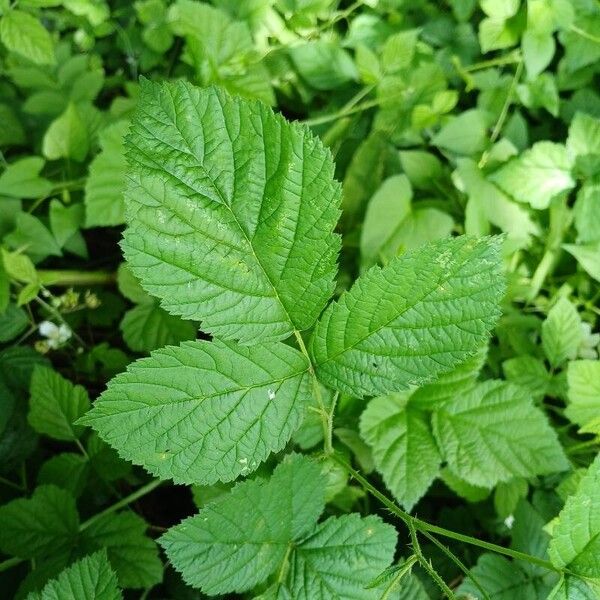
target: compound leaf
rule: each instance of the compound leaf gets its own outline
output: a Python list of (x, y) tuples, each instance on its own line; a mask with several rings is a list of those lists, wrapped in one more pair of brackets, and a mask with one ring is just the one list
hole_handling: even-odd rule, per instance
[(279, 465), (269, 480), (255, 479), (238, 484), (231, 492), (205, 507), (196, 515), (187, 519), (164, 534), (160, 541), (174, 567), (181, 572), (185, 581), (190, 585), (201, 588), (206, 594), (218, 594), (249, 589), (266, 579), (283, 561), (289, 544), (312, 530), (324, 507), (325, 480), (317, 463), (305, 457), (294, 455)]
[(316, 326), (311, 343), (311, 349), (319, 378), (326, 384), (348, 394), (358, 396), (379, 395), (426, 383), (464, 361), (484, 344), (499, 314), (499, 302), (504, 290), (504, 282), (500, 270), (499, 238), (473, 238), (464, 236), (429, 244), (393, 260), (385, 268), (373, 267), (358, 279), (351, 289), (328, 307)]
[(113, 379), (93, 407), (79, 422), (91, 425), (105, 441), (117, 449), (122, 457), (141, 465), (159, 477), (170, 478), (179, 483), (211, 484), (219, 480), (228, 481), (253, 470), (274, 451), (281, 450), (300, 424), (310, 397), (306, 360), (297, 350), (280, 343), (248, 347), (221, 341), (185, 342), (178, 347), (166, 347), (130, 365), (127, 371)]
[(490, 488), (501, 481), (507, 481), (516, 476), (524, 477), (546, 474), (568, 469), (568, 463), (555, 433), (541, 411), (533, 405), (528, 390), (502, 381), (489, 380), (478, 384), (469, 391), (442, 406), (433, 416), (433, 426), (434, 434), (450, 468), (469, 483)]
[(141, 99), (126, 145), (131, 174), (126, 194), (126, 229), (123, 246), (129, 265), (146, 290), (160, 299), (166, 311), (203, 322), (203, 329), (223, 339), (235, 339), (248, 343), (287, 338), (293, 331), (311, 327), (333, 292), (339, 237), (332, 232), (339, 216), (340, 186), (333, 179), (333, 162), (329, 152), (304, 126), (288, 123), (260, 102), (243, 100), (216, 88), (201, 89), (183, 82), (156, 84), (144, 82)]
[(39, 592), (32, 592), (27, 596), (27, 600), (61, 600), (69, 598), (76, 598), (82, 600), (122, 600), (122, 594), (118, 588), (116, 576), (109, 563), (105, 551), (99, 551), (76, 562), (61, 572), (57, 578), (52, 580)]

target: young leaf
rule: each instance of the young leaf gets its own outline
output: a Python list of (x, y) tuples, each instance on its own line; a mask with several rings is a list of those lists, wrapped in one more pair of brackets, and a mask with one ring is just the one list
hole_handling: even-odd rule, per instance
[(35, 64), (51, 65), (55, 64), (54, 46), (52, 38), (49, 33), (38, 19), (25, 12), (13, 9), (6, 12), (0, 20), (0, 38), (3, 44), (11, 51), (21, 55)]
[(553, 197), (574, 187), (575, 182), (571, 175), (572, 162), (564, 146), (543, 140), (533, 145), (531, 149), (526, 151), (519, 157), (512, 160), (491, 176), (492, 180), (505, 192), (518, 201), (529, 204), (535, 209), (547, 209)]
[(211, 484), (219, 480), (227, 482), (252, 471), (273, 452), (283, 448), (300, 423), (310, 399), (307, 361), (297, 350), (280, 343), (248, 347), (219, 341), (207, 342), (185, 342), (178, 347), (167, 347), (131, 364), (126, 372), (114, 378), (90, 411), (78, 422), (90, 425), (125, 458), (144, 467), (159, 477), (170, 478), (179, 483)]
[(580, 343), (582, 338), (581, 319), (574, 305), (562, 296), (551, 309), (542, 325), (542, 345), (545, 353), (552, 366), (557, 367), (566, 360), (575, 358)]
[(566, 416), (573, 422), (581, 426), (582, 431), (600, 434), (600, 360), (580, 360), (569, 363), (567, 374), (569, 403), (565, 411)]
[(203, 329), (225, 339), (236, 339), (246, 343), (286, 339), (295, 329), (302, 330), (312, 326), (334, 289), (339, 237), (332, 232), (339, 214), (340, 187), (333, 179), (333, 162), (329, 152), (304, 126), (288, 123), (263, 104), (232, 97), (215, 88), (200, 89), (183, 82), (156, 84), (144, 82), (139, 106), (126, 147), (132, 175), (126, 194), (128, 228), (124, 235), (123, 248), (130, 267), (147, 291), (160, 298), (166, 311), (194, 320), (201, 320)]
[(600, 553), (600, 456), (597, 456), (580, 482), (576, 493), (568, 498), (552, 531), (553, 538), (550, 543), (549, 554), (552, 563), (559, 568), (567, 568), (570, 573), (586, 577), (600, 579), (600, 564), (598, 560)]
[(527, 390), (505, 382), (490, 380), (476, 386), (470, 391), (445, 404), (433, 416), (433, 428), (435, 436), (449, 466), (456, 474), (472, 484), (490, 488), (501, 481), (507, 481), (516, 476), (525, 477), (551, 473), (568, 469), (568, 463), (554, 431), (550, 426), (542, 412), (532, 404), (530, 396)]
[(34, 199), (46, 197), (51, 191), (53, 187), (52, 182), (44, 178), (39, 175), (44, 166), (45, 162), (41, 157), (31, 156), (16, 161), (8, 166), (0, 176), (0, 195), (18, 198), (29, 198)]
[(51, 369), (42, 367), (36, 367), (31, 380), (30, 397), (30, 409), (28, 420), (31, 426), (37, 431), (56, 439), (70, 441), (77, 439), (82, 434), (83, 428), (74, 424), (77, 419), (86, 413), (90, 406), (89, 398), (85, 389), (78, 385), (73, 384)]
[(311, 342), (311, 350), (319, 377), (325, 384), (355, 396), (379, 395), (425, 383), (463, 362), (483, 345), (499, 314), (498, 305), (504, 290), (503, 278), (500, 272), (499, 240), (495, 238), (474, 239), (465, 236), (432, 243), (395, 259), (382, 269), (374, 267), (358, 279), (351, 289), (328, 307), (317, 324)]
[(78, 162), (82, 162), (88, 153), (89, 145), (88, 131), (77, 107), (73, 103), (69, 103), (65, 111), (51, 123), (43, 138), (42, 149), (44, 155), (48, 160), (71, 159)]
[(86, 181), (85, 191), (86, 227), (110, 226), (124, 224), (124, 211), (123, 194), (126, 182), (126, 165), (124, 142), (124, 137), (129, 127), (129, 121), (120, 121), (103, 130), (100, 136), (101, 152), (94, 158), (89, 167), (89, 176)]
[(324, 494), (325, 480), (317, 463), (301, 455), (293, 455), (277, 467), (269, 480), (255, 479), (238, 484), (230, 493), (209, 504), (196, 515), (187, 519), (164, 534), (160, 541), (174, 567), (182, 574), (185, 581), (211, 595), (237, 591), (242, 592), (263, 581), (282, 564), (289, 544), (300, 539), (313, 529), (324, 507)]
[(57, 578), (52, 580), (39, 592), (33, 592), (28, 595), (26, 600), (65, 600), (69, 598), (84, 600), (122, 600), (123, 596), (118, 588), (116, 576), (109, 563), (105, 551), (100, 551), (76, 562), (61, 572)]
[(373, 449), (373, 456), (377, 469), (382, 475), (387, 486), (406, 509), (411, 510), (414, 505), (425, 493), (439, 472), (442, 459), (431, 430), (428, 415), (422, 411), (414, 408), (406, 394), (391, 394), (376, 398), (371, 401), (361, 417), (360, 425), (361, 435)]
[(157, 543), (145, 534), (148, 525), (141, 517), (131, 511), (115, 514), (109, 514), (98, 520), (82, 531), (80, 543), (84, 550), (106, 549), (111, 564), (116, 572), (120, 586), (124, 588), (150, 588), (159, 583), (162, 579), (163, 566), (159, 557)]
[(58, 553), (74, 546), (79, 526), (79, 521), (74, 498), (68, 492), (52, 485), (45, 485), (36, 488), (31, 498), (18, 498), (0, 507), (0, 549), (7, 554), (27, 558)]

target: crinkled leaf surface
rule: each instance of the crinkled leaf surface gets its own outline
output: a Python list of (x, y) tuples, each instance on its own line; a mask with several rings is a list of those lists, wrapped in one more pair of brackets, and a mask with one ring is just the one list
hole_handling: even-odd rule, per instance
[(52, 580), (39, 592), (33, 592), (27, 596), (27, 600), (65, 600), (69, 599), (86, 600), (122, 600), (122, 594), (118, 588), (116, 575), (111, 568), (105, 552), (101, 551), (90, 555), (74, 563), (69, 567), (61, 572), (57, 578)]
[(283, 561), (289, 544), (311, 531), (324, 507), (325, 480), (317, 463), (305, 457), (294, 455), (278, 466), (269, 480), (255, 479), (238, 484), (232, 491), (168, 531), (160, 541), (174, 567), (181, 572), (185, 581), (209, 594), (215, 594), (247, 590), (264, 580), (279, 567)]
[(127, 372), (115, 377), (90, 411), (79, 421), (93, 426), (102, 438), (118, 450), (122, 457), (143, 466), (155, 475), (182, 483), (210, 484), (219, 480), (228, 481), (252, 471), (273, 452), (283, 448), (300, 423), (310, 398), (306, 359), (295, 349), (280, 343), (250, 346), (241, 346), (232, 342), (185, 342), (178, 347), (167, 347), (130, 365)]
[(422, 384), (451, 369), (465, 360), (484, 344), (499, 314), (499, 302), (504, 290), (504, 282), (500, 271), (499, 240), (495, 238), (476, 239), (465, 236), (433, 243), (422, 247), (392, 261), (385, 268), (373, 267), (358, 279), (351, 289), (328, 307), (316, 326), (311, 343), (311, 349), (319, 378), (326, 384), (343, 392), (358, 396), (377, 395), (405, 389), (409, 386)]
[(477, 385), (469, 391), (444, 404), (441, 409), (434, 414), (433, 423), (434, 434), (450, 468), (469, 483), (490, 488), (501, 481), (507, 481), (516, 476), (532, 476), (567, 470), (568, 463), (554, 431), (550, 426), (543, 412), (533, 405), (528, 390), (502, 381), (490, 380)]
[(203, 329), (222, 338), (252, 343), (286, 338), (295, 330), (311, 327), (333, 292), (339, 238), (333, 231), (339, 215), (340, 187), (333, 179), (333, 163), (330, 153), (304, 126), (288, 123), (262, 103), (239, 99), (215, 88), (200, 89), (184, 82), (156, 84), (144, 82), (138, 110), (126, 143), (131, 178), (126, 193), (127, 228), (122, 245), (130, 267), (147, 291), (160, 298), (166, 311), (194, 320), (201, 320)]
[(424, 494), (440, 470), (441, 456), (432, 433), (428, 414), (413, 407), (406, 393), (402, 394), (395, 393), (373, 399), (361, 416), (360, 428), (362, 437), (372, 447), (373, 455), (377, 470), (381, 473), (387, 486), (406, 509), (410, 510)]
[(569, 363), (567, 374), (569, 403), (565, 411), (566, 416), (572, 421), (581, 426), (584, 431), (600, 433), (600, 360), (578, 360)]
[(576, 493), (568, 498), (552, 531), (553, 538), (550, 544), (549, 553), (552, 563), (559, 568), (567, 568), (572, 573), (586, 577), (600, 579), (600, 456), (597, 456), (578, 486)]

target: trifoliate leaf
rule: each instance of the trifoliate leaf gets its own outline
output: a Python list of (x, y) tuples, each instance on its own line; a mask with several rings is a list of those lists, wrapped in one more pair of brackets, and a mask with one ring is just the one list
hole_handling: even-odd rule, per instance
[(39, 175), (45, 164), (45, 160), (39, 157), (32, 156), (15, 161), (8, 166), (0, 176), (0, 195), (23, 199), (32, 198), (30, 199), (44, 198), (49, 194), (53, 187), (52, 182)]
[(433, 415), (433, 430), (439, 446), (450, 467), (458, 476), (475, 485), (491, 487), (502, 481), (507, 481), (516, 476), (525, 477), (551, 473), (568, 469), (568, 463), (554, 431), (550, 426), (544, 414), (532, 404), (530, 395), (527, 390), (505, 382), (490, 380), (476, 386), (470, 391), (445, 404)]
[(124, 204), (123, 197), (126, 181), (126, 165), (124, 142), (124, 137), (129, 127), (129, 121), (120, 121), (103, 130), (99, 137), (101, 151), (91, 162), (89, 168), (89, 176), (86, 181), (85, 195), (86, 218), (85, 223), (86, 227), (110, 226), (124, 224)]
[(583, 431), (600, 434), (600, 360), (578, 360), (569, 363), (567, 374), (569, 403), (565, 411), (566, 416), (573, 422), (581, 426)]
[(535, 209), (547, 209), (553, 197), (574, 187), (575, 182), (571, 175), (572, 163), (564, 146), (546, 141), (535, 144), (520, 156), (512, 160), (491, 176), (492, 180), (504, 191), (518, 201), (529, 204)]
[(79, 526), (79, 521), (74, 499), (68, 492), (53, 485), (44, 485), (36, 488), (31, 498), (19, 498), (0, 506), (0, 548), (4, 553), (24, 558), (28, 558), (62, 552), (74, 546)]
[(557, 367), (566, 360), (575, 358), (577, 351), (582, 339), (581, 319), (574, 305), (562, 296), (550, 310), (546, 319), (542, 325), (542, 344), (545, 354), (552, 366)]
[(117, 449), (122, 457), (144, 467), (161, 478), (170, 478), (179, 483), (211, 484), (219, 480), (227, 482), (252, 471), (273, 452), (282, 449), (300, 424), (310, 397), (307, 360), (296, 350), (280, 343), (248, 347), (219, 341), (208, 342), (186, 342), (177, 347), (168, 347), (153, 353), (150, 357), (136, 361), (109, 383), (108, 388), (95, 403), (93, 409), (78, 422), (93, 426), (104, 440)]
[(35, 64), (52, 65), (56, 62), (52, 37), (48, 31), (42, 24), (40, 20), (25, 12), (13, 9), (6, 12), (0, 20), (0, 41), (11, 51), (21, 55)]
[(86, 413), (90, 406), (89, 398), (85, 389), (81, 386), (72, 383), (53, 370), (43, 367), (36, 367), (33, 373), (30, 390), (30, 408), (28, 419), (31, 426), (37, 431), (56, 439), (69, 441), (77, 439), (83, 431), (82, 426), (73, 425), (77, 419)]
[(123, 338), (129, 348), (137, 352), (147, 352), (167, 345), (171, 345), (195, 338), (197, 329), (193, 322), (183, 320), (179, 317), (168, 313), (155, 302), (151, 301), (137, 306), (127, 312), (121, 322), (120, 327), (123, 334)]
[(396, 532), (391, 526), (384, 523), (379, 517), (372, 515), (363, 518), (356, 514), (350, 514), (339, 517), (331, 517), (319, 525), (314, 533), (300, 543), (292, 553), (285, 585), (290, 592), (292, 598), (300, 600), (328, 600), (332, 598), (356, 598), (362, 600), (377, 600), (381, 597), (380, 590), (364, 588), (392, 562), (396, 543)]
[(158, 547), (154, 540), (146, 535), (147, 524), (141, 517), (131, 511), (115, 514), (109, 514), (94, 522), (82, 531), (80, 543), (84, 550), (106, 549), (111, 564), (116, 572), (120, 586), (124, 588), (151, 588), (162, 580), (163, 567), (158, 554)]
[(498, 304), (505, 288), (500, 270), (499, 240), (495, 238), (474, 239), (465, 236), (437, 242), (420, 248), (393, 260), (385, 268), (373, 267), (358, 279), (352, 288), (327, 308), (316, 327), (311, 342), (311, 349), (319, 378), (326, 384), (348, 394), (359, 396), (378, 395), (425, 383), (463, 362), (484, 344), (499, 312)]
[(269, 480), (255, 479), (239, 484), (228, 494), (209, 504), (196, 515), (187, 519), (164, 534), (160, 541), (174, 567), (182, 574), (185, 581), (211, 595), (245, 591), (263, 581), (283, 563), (289, 545), (307, 535), (313, 528), (324, 507), (324, 492), (325, 480), (317, 463), (299, 455), (293, 455), (277, 467)]
[(52, 580), (39, 592), (33, 592), (28, 595), (26, 600), (64, 600), (68, 599), (91, 600), (122, 600), (122, 594), (118, 588), (116, 576), (109, 563), (105, 551), (100, 551), (76, 562), (61, 572), (57, 578)]
[(552, 562), (558, 568), (567, 568), (570, 573), (586, 577), (600, 579), (600, 456), (598, 456), (591, 465), (579, 485), (576, 493), (568, 498), (552, 530), (552, 538), (549, 549), (549, 555)]
[(331, 155), (306, 127), (286, 122), (261, 103), (241, 100), (215, 88), (199, 89), (183, 82), (158, 84), (145, 82), (142, 87), (140, 105), (126, 144), (132, 177), (126, 194), (128, 227), (122, 244), (129, 265), (146, 290), (160, 298), (166, 311), (194, 320), (202, 320), (203, 329), (226, 339), (238, 339), (247, 343), (286, 338), (296, 329), (310, 328), (333, 292), (339, 237), (332, 233), (339, 214), (340, 188), (334, 180)]
[(412, 205), (412, 191), (408, 178), (404, 175), (397, 175), (387, 179), (371, 199), (366, 212), (361, 235), (361, 259), (364, 267), (368, 267), (379, 262), (385, 264), (397, 255), (429, 242), (449, 236), (454, 224), (453, 219), (447, 214), (433, 207), (422, 207)]
[(373, 399), (361, 416), (360, 427), (362, 437), (372, 447), (373, 455), (377, 470), (381, 473), (387, 486), (406, 509), (411, 510), (414, 505), (425, 493), (439, 472), (442, 459), (432, 433), (428, 415), (419, 409), (413, 408), (407, 394), (392, 394)]

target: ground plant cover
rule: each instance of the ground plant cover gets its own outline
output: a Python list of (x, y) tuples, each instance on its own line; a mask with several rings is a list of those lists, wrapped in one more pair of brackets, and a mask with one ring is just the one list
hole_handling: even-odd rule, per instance
[(199, 599), (211, 597), (271, 600), (599, 600), (600, 596), (600, 5), (596, 0), (174, 0), (0, 0), (0, 597), (33, 600)]

